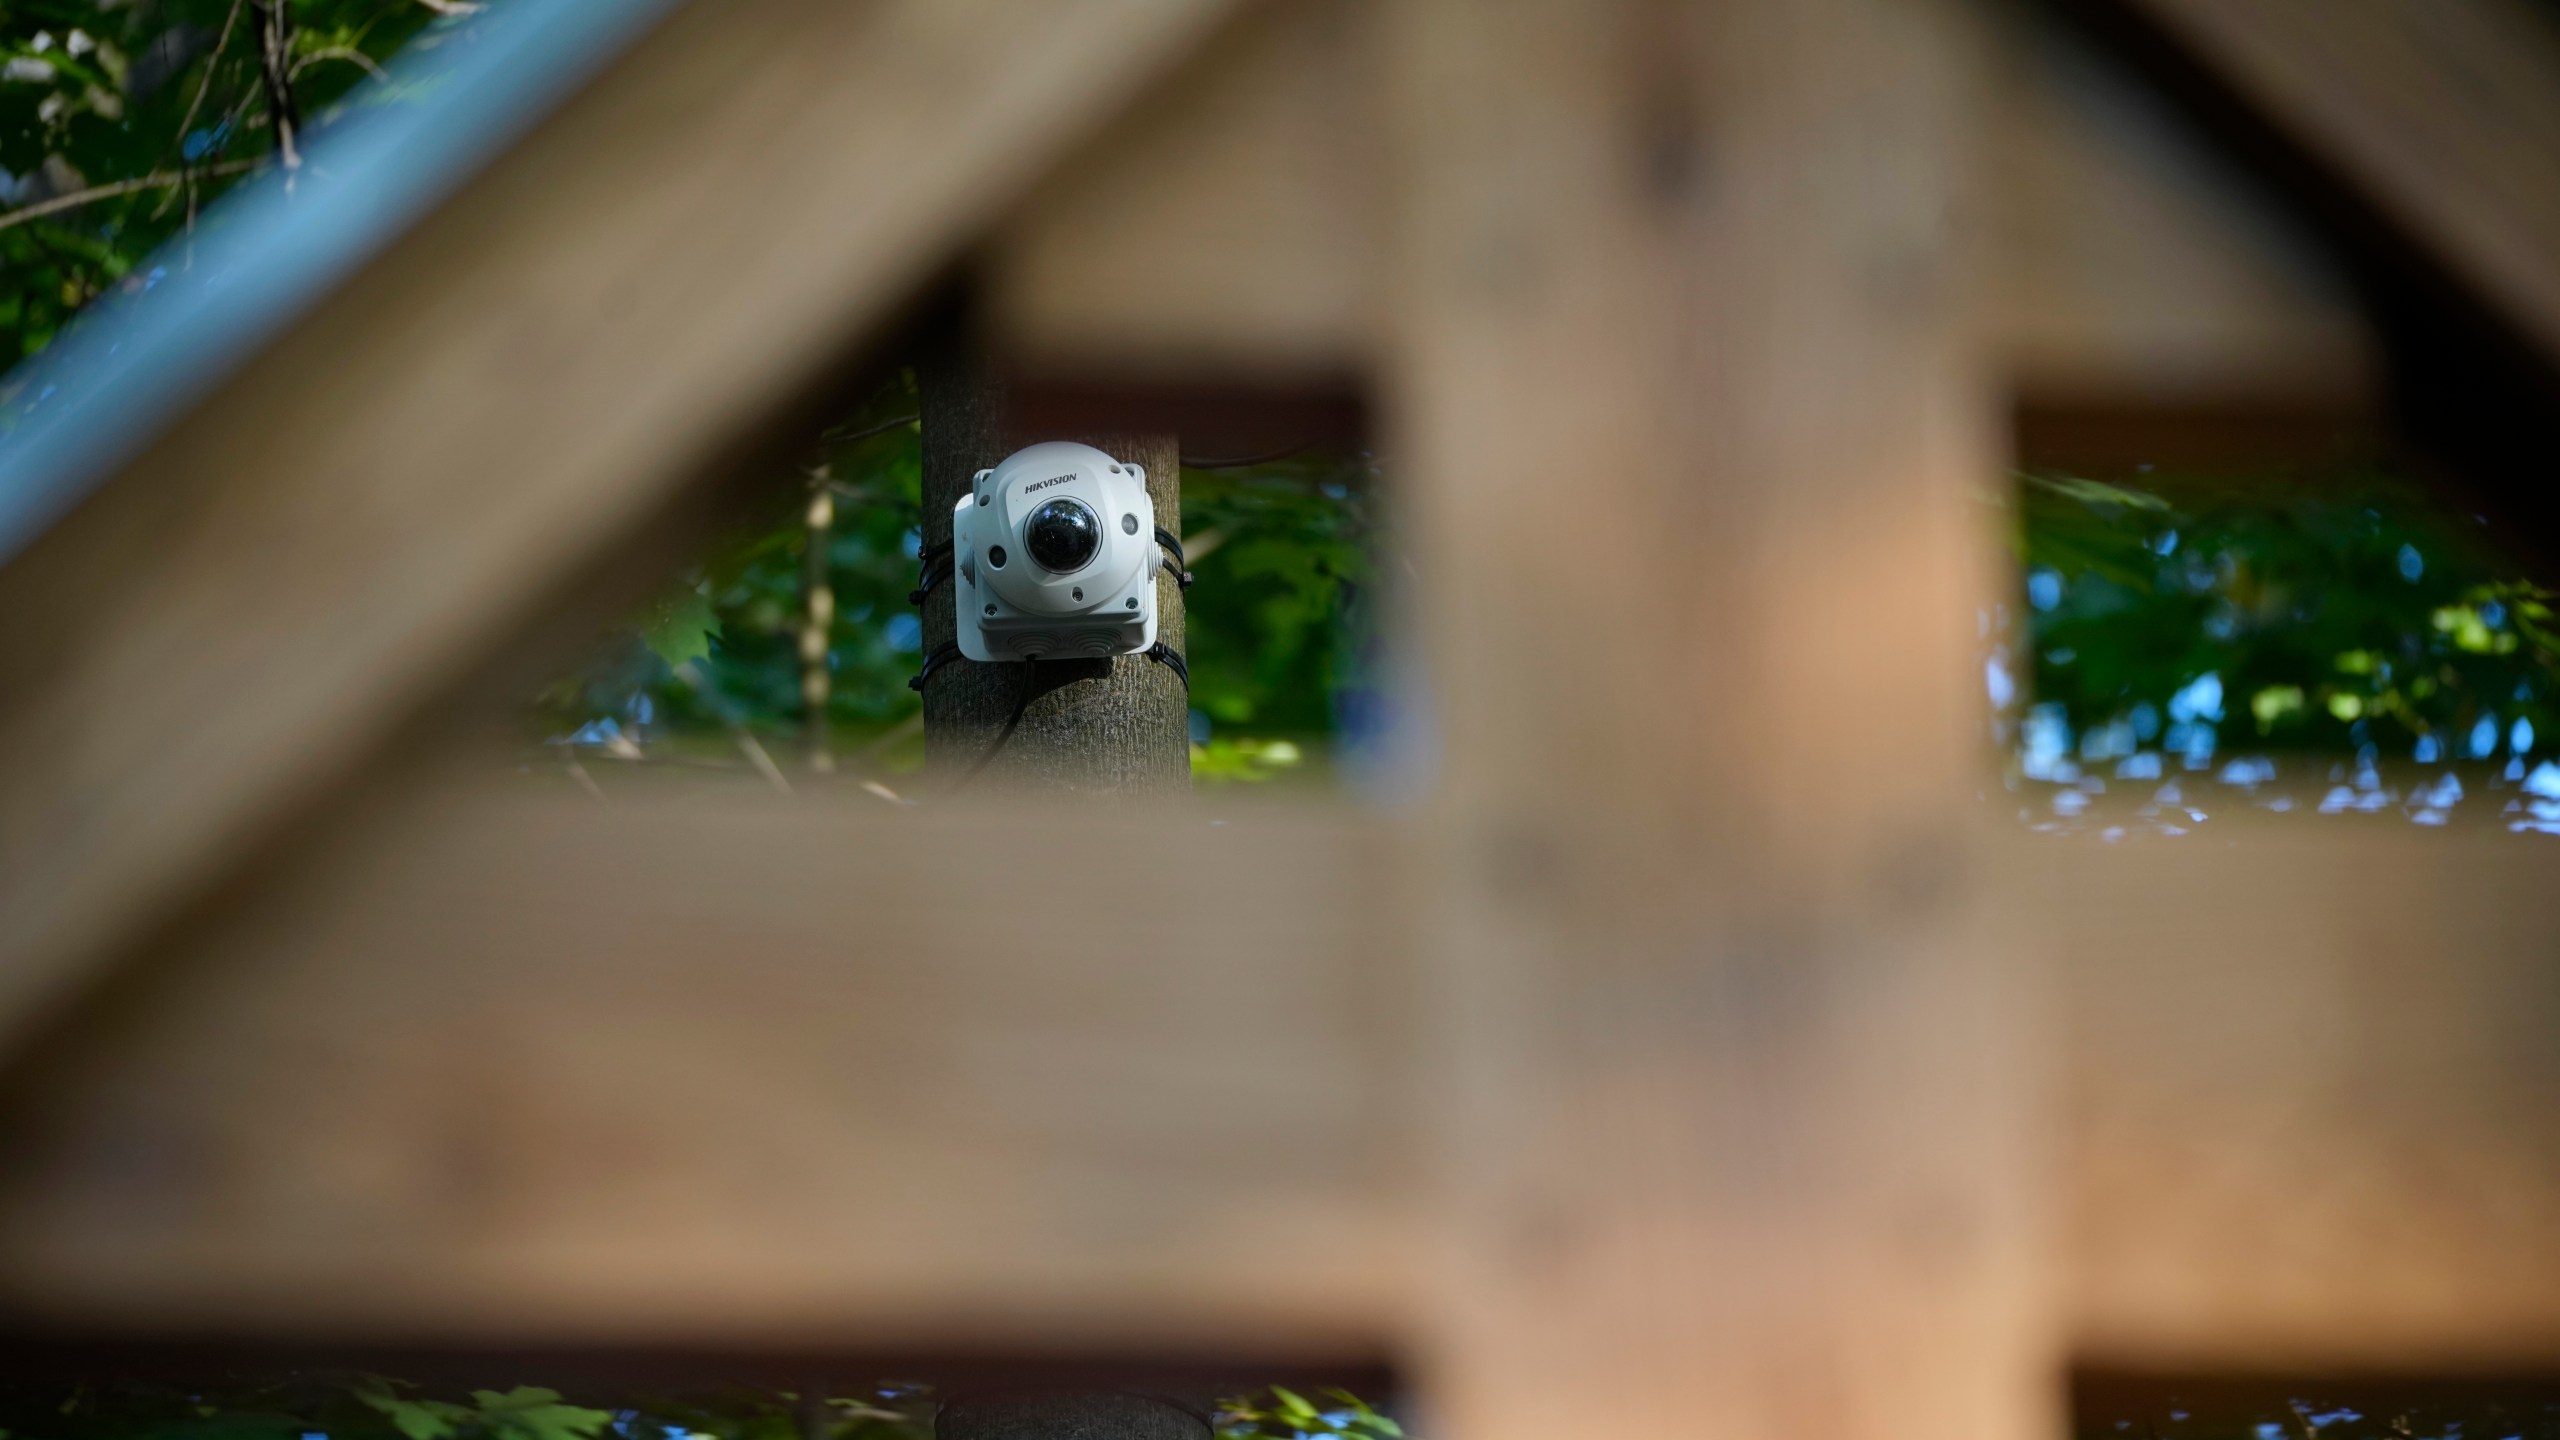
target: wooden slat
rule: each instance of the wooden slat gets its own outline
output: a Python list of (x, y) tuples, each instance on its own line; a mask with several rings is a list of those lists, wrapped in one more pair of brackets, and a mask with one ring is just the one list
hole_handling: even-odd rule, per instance
[[(2139, 1371), (2540, 1370), (2560, 1351), (2560, 1078), (2547, 1039), (2560, 1029), (2560, 911), (2538, 843), (2219, 815), (2224, 838), (2120, 848), (2023, 836), (1993, 847), (1991, 908), (2020, 915), (2061, 1009), (2058, 1092), (1998, 1056), (2000, 996), (1893, 967), (1880, 940), (1836, 991), (1805, 974), (1852, 915), (1809, 939), (1771, 900), (1697, 898), (1737, 919), (1573, 921), (1567, 975), (1472, 992), (1548, 930), (1560, 858), (1525, 839), (1487, 840), (1477, 862), (1513, 891), (1465, 956), (1439, 955), (1432, 1010), (1416, 1013), (1396, 831), (1340, 813), (1203, 806), (1172, 820), (908, 815), (620, 785), (607, 803), (489, 778), (398, 791), (331, 824), (18, 1071), (0, 1125), (0, 1318), (85, 1329), (399, 1340), (907, 1346), (1367, 1356), (1419, 1341), (1449, 1397), (1485, 1383), (1465, 1363), (1509, 1278), (1637, 1327), (1711, 1327), (1721, 1348), (1792, 1308), (1784, 1244), (1845, 1246), (1845, 1293), (1876, 1303), (1902, 1265), (1950, 1266), (1978, 1244), (2033, 1240), (2034, 1211), (1983, 1218), (1951, 1198), (2015, 1165), (1945, 1091), (1999, 1078), (2026, 1109), (2059, 1099), (2055, 1270), (2076, 1359)], [(1894, 1121), (1950, 1152), (1904, 1176), (1935, 1198), (1889, 1203), (1865, 1173), (1893, 1136), (1815, 1140), (1883, 1052), (1899, 1085)], [(1427, 1141), (1529, 1191), (1488, 1218), (1479, 1187), (1425, 1219), (1412, 1190), (1423, 1117), (1470, 1128)], [(1490, 1242), (1502, 1267), (1436, 1320), (1417, 1234)], [(1809, 1026), (1858, 1055), (1825, 1057), (1817, 1098), (1787, 1098)], [(988, 855), (1041, 856), (1042, 885), (980, 886)], [(1996, 1047), (1974, 1070), (1909, 1049), (1927, 1035)], [(1521, 1052), (1589, 1077), (1558, 1098), (1518, 1072)], [(1750, 1404), (1748, 1380), (1716, 1371), (1683, 1403)], [(1456, 1101), (1415, 1057), (1473, 1057)], [(1645, 977), (1638, 946), (1705, 971), (1678, 983)], [(1624, 1135), (1651, 1159), (1587, 1190)], [(1492, 1101), (1547, 1118), (1527, 1150)], [(1149, 875), (1149, 907), (1093, 902)], [(1860, 996), (1857, 1017), (1823, 1023), (1825, 995)], [(1573, 1033), (1522, 1039), (1521, 1026), (1552, 1013)], [(1712, 1265), (1710, 1288), (1647, 1267)], [(1703, 1196), (1680, 1188), (1692, 1165), (1722, 1179)]]
[(2222, 840), (2130, 848), (2040, 843), (2007, 857), (2038, 917), (2067, 1007), (2070, 1269), (2075, 1349), (2083, 1360), (2135, 1369), (2331, 1373), (2345, 1370), (2542, 1372), (2560, 1356), (2560, 913), (2547, 841), (2496, 834), (2453, 836), (2296, 815), (2283, 824), (2217, 816)]
[(2068, 34), (2022, 7), (2003, 28), (2005, 70), (1993, 89), (2001, 114), (1992, 134), (2000, 225), (1986, 292), (1997, 347), (2016, 387), (2031, 403), (2169, 407), (2371, 403), (2379, 385), (2380, 349), (2337, 262), (2155, 95)]
[(1394, 185), (1388, 447), (1406, 487), (1442, 780), (1423, 910), (1440, 1246), (1419, 1353), (1437, 1422), (1474, 1440), (1671, 1435), (2026, 1438), (2047, 1424), (2048, 1357), (2029, 1291), (2030, 1151), (2004, 947), (1985, 938), (1966, 805), (1980, 755), (1967, 687), (1980, 576), (1971, 489), (1996, 470), (1993, 391), (1967, 321), (1975, 48), (1957, 8), (1921, 0), (1417, 1), (1400, 7), (1391, 47)]
[(1399, 1094), (1408, 991), (1383, 948), (1388, 837), (1360, 821), (1245, 806), (1136, 819), (914, 813), (622, 788), (609, 773), (610, 804), (528, 777), (421, 782), (332, 825), (20, 1071), (0, 1138), (0, 1309), (17, 1321), (89, 1330), (368, 1340), (826, 1346), (1376, 1358), (1408, 1267), (1397, 1219), (1412, 1144)]
[(2365, 200), (2540, 347), (2545, 358), (2560, 362), (2560, 30), (2521, 0), (2125, 0), (2172, 35), (2290, 139), (2310, 149)]
[(1258, 7), (1056, 174), (1004, 228), (988, 251), (988, 311), (995, 341), (1022, 369), (1082, 379), (1100, 365), (1122, 380), (1332, 385), (1362, 374), (1372, 348), (1377, 278), (1375, 201), (1377, 132), (1373, 37), (1378, 8), (1373, 0), (1289, 0)]
[(215, 875), (247, 834), (324, 786), (526, 612), (848, 355), (883, 317), (1074, 141), (1211, 27), (1224, 0), (719, 0), (688, 7), (256, 360), (0, 575), (0, 614), (46, 617), (0, 637), (0, 1032), (74, 982), (83, 966)]

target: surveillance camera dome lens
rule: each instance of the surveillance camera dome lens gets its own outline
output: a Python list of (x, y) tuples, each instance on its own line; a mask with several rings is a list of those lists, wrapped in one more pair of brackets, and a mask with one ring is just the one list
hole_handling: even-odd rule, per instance
[(1101, 546), (1101, 524), (1092, 510), (1080, 501), (1062, 497), (1046, 501), (1033, 510), (1024, 527), (1024, 541), (1033, 560), (1044, 568), (1057, 573), (1074, 572), (1091, 562)]

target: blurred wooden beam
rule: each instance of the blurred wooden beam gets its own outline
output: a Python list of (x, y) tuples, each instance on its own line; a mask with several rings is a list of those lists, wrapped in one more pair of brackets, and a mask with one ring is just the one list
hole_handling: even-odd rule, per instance
[[(1524, 832), (1487, 833), (1477, 861), (1511, 898), (1466, 953), (1414, 954), (1419, 835), (1337, 811), (1203, 805), (1150, 820), (909, 813), (618, 781), (603, 805), (538, 778), (439, 779), (368, 799), (237, 890), (10, 1072), (0, 1116), (0, 1324), (81, 1333), (448, 1343), (1364, 1358), (1445, 1339), (1415, 1237), (1495, 1221), (1424, 1210), (1419, 1184), (1451, 1098), (1425, 1057), (1515, 1039), (1520, 1016), (1473, 987), (1524, 940), (1571, 863)], [(2053, 1086), (2014, 1064), (1893, 1071), (1909, 1105), (1970, 1073), (2058, 1126), (2049, 1223), (2029, 1198), (1961, 1233), (1949, 1213), (1860, 1199), (1858, 1146), (1821, 1152), (1826, 1225), (1885, 1225), (1897, 1244), (2039, 1244), (2065, 1311), (2045, 1353), (2136, 1371), (2541, 1370), (2560, 1354), (2560, 978), (2560, 911), (2540, 848), (2491, 837), (2224, 816), (2226, 840), (2113, 847), (2020, 836), (1988, 847), (1981, 889), (1939, 959), (1969, 966), (2024, 934), (2058, 1005)], [(1641, 1060), (1537, 1150), (1486, 1153), (1537, 1187), (1493, 1236), (1541, 1274), (1594, 1246), (1682, 1254), (1684, 1217), (1747, 1226), (1749, 1197), (1651, 1198), (1633, 1220), (1572, 1219), (1571, 1191), (1607, 1135), (1680, 1096), (1739, 1132), (1709, 1146), (1716, 1173), (1743, 1186), (1788, 1128), (1749, 1131), (1814, 998), (1800, 949), (1770, 960), (1772, 899), (1700, 893), (1705, 918), (1652, 942), (1719, 966), (1669, 998), (1626, 1000), (1629, 939), (1588, 917), (1551, 923), (1595, 998), (1542, 987), (1539, 1007), (1617, 1027), (1581, 1064)], [(1828, 1097), (1904, 1046), (1984, 1042), (2033, 1013), (2026, 995), (1900, 983), (1866, 951), (1844, 1058), (1812, 1067)], [(1904, 1114), (1943, 1184), (1979, 1183), (1987, 1135), (1944, 1094)], [(1475, 1082), (1532, 1116), (1556, 1107), (1498, 1071)], [(1105, 903), (1134, 872), (1171, 878), (1145, 906)], [(1674, 1027), (1678, 1004), (1730, 1019), (1711, 1035)], [(1892, 905), (1921, 880), (1892, 870)]]
[(1976, 609), (1989, 588), (1973, 491), (1998, 466), (1999, 407), (1972, 320), (1979, 73), (1970, 7), (1921, 0), (1419, 1), (1397, 7), (1388, 51), (1396, 154), (1383, 392), (1416, 569), (1440, 780), (1414, 922), (1427, 989), (1436, 1225), (1445, 1251), (1420, 1302), (1419, 1369), (1439, 1425), (1477, 1440), (1688, 1435), (2031, 1439), (2047, 1433), (2048, 1333), (2029, 1287), (2036, 1180), (2010, 950), (1989, 933), (1968, 808), (1982, 760), (1968, 693)]
[(1277, 390), (1337, 390), (1357, 383), (1372, 356), (1379, 278), (1376, 187), (1382, 181), (1374, 48), (1381, 8), (1371, 0), (1289, 0), (1255, 7), (1044, 184), (998, 233), (986, 256), (991, 339), (1027, 380), (1214, 383)]
[[(1994, 367), (1969, 336), (1970, 59), (1956, 7), (1857, 0), (1460, 4), (1270, 9), (1019, 209), (1030, 176), (1211, 26), (1210, 0), (724, 5), (696, 8), (257, 363), (0, 579), (0, 610), (47, 616), (0, 647), (0, 1022), (214, 881), (241, 838), (322, 788), (492, 636), (791, 397), (966, 237), (1011, 213), (992, 251), (998, 323), (1017, 352), (1172, 373), (1383, 366), (1422, 574), (1446, 785), (1425, 821), (886, 817), (644, 793), (593, 802), (450, 783), (374, 798), (223, 897), (15, 1071), (0, 1114), (0, 1305), (24, 1323), (128, 1332), (1367, 1355), (1409, 1344), (1451, 1423), (1479, 1436), (1797, 1429), (2024, 1437), (2059, 1352), (2125, 1368), (2545, 1367), (2560, 1350), (2559, 988), (2542, 971), (2560, 928), (2535, 852), (2424, 836), (2258, 834), (2243, 848), (1982, 847), (1969, 827), (1973, 485), (1998, 463)], [(2482, 60), (2505, 125), (2452, 116), (2443, 70), (2507, 11), (2143, 0), (2203, 36), (2521, 316), (2542, 314), (2542, 178), (2500, 168), (2542, 142), (2515, 56)], [(2253, 294), (2298, 340), (2337, 319), (2211, 240), (2202, 260), (2144, 247), (2182, 293)], [(1997, 915), (2040, 929), (2063, 1015), (2057, 1089), (2026, 1064), (2035, 1018)], [(1372, 215), (1357, 104), (1372, 23), (1406, 182)], [(2403, 144), (2302, 81), (2304, 71), (2488, 167), (2412, 176)], [(2062, 1229), (2059, 1318), (2033, 1284), (2048, 1219)], [(2064, 1151), (2040, 1171), (2033, 1109), (2052, 1101)], [(2085, 355), (2122, 340), (2113, 311), (2065, 337)], [(1142, 904), (1110, 903), (1137, 874), (1180, 877)], [(2433, 38), (2377, 61), (2389, 22)]]
[(740, 1348), (1378, 1358), (1414, 1258), (1399, 1225), (1408, 1157), (1406, 979), (1388, 952), (1389, 837), (1357, 818), (1248, 807), (1131, 818), (926, 812), (627, 786), (607, 770), (608, 804), (539, 778), (438, 776), (324, 826), (292, 859), (188, 926), (187, 937), (15, 1072), (0, 1133), (0, 1322), (79, 1333)]
[(2384, 821), (2218, 817), (2193, 840), (2120, 846), (2019, 842), (2006, 858), (2035, 917), (2063, 997), (2070, 1296), (2075, 1359), (2152, 1373), (2540, 1373), (2560, 1359), (2560, 976), (2560, 899), (2541, 837), (2420, 832)]
[(688, 6), (162, 436), (100, 492), (0, 573), (0, 614), (46, 617), (0, 634), (0, 1037), (76, 984), (92, 962), (216, 878), (247, 839), (324, 790), (429, 696), (680, 492), (805, 406), (918, 287), (1080, 138), (1214, 26), (1226, 0), (720, 0)]
[(1999, 117), (1988, 133), (1998, 224), (1985, 290), (1987, 319), (2014, 388), (2031, 407), (2112, 410), (2373, 409), (2381, 388), (2381, 348), (2341, 261), (2140, 77), (2035, 9), (2001, 11), (2002, 71), (1991, 92)]
[(2148, 21), (2290, 142), (2311, 154), (2397, 236), (2416, 246), (2539, 348), (2545, 364), (2560, 363), (2560, 30), (2523, 0), (2114, 0)]

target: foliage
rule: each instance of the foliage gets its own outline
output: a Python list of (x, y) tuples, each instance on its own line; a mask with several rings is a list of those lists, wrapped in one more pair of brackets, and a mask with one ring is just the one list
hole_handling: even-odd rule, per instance
[(1322, 1391), (1327, 1403), (1320, 1405), (1287, 1388), (1274, 1385), (1261, 1395), (1228, 1400), (1219, 1405), (1215, 1425), (1221, 1440), (1403, 1440), (1404, 1432), (1399, 1424), (1347, 1390), (1335, 1388)]
[(410, 1387), (375, 1376), (291, 1376), (215, 1388), (142, 1382), (114, 1382), (66, 1387), (11, 1387), (0, 1391), (0, 1411), (10, 1435), (22, 1440), (291, 1440), (318, 1433), (351, 1440), (597, 1440), (611, 1413), (564, 1404), (555, 1392), (524, 1386), (503, 1394), (482, 1390), (454, 1400), (413, 1398)]
[[(732, 1385), (689, 1394), (589, 1396), (585, 1405), (538, 1386), (437, 1391), (380, 1376), (330, 1372), (298, 1372), (204, 1384), (180, 1384), (140, 1380), (0, 1386), (0, 1433), (12, 1440), (387, 1440), (804, 1440), (799, 1395)], [(884, 1386), (825, 1400), (826, 1440), (931, 1440), (931, 1398), (917, 1386)]]
[(1368, 615), (1372, 558), (1381, 540), (1375, 520), (1376, 464), (1369, 457), (1285, 459), (1246, 467), (1184, 471), (1182, 499), (1189, 559), (1197, 581), (1185, 598), (1195, 707), (1218, 728), (1305, 739), (1330, 736), (1337, 727), (1336, 699), (1364, 682), (1360, 643), (1374, 628)]
[(1291, 740), (1216, 737), (1204, 742), (1196, 742), (1190, 747), (1191, 769), (1194, 780), (1257, 784), (1276, 779), (1297, 769), (1305, 758), (1301, 747)]
[(2081, 1400), (2073, 1429), (2080, 1440), (2560, 1440), (2560, 1402), (2546, 1386), (2479, 1383), (2334, 1385), (2281, 1389), (2258, 1384), (2181, 1386), (2146, 1381), (2130, 1394), (2109, 1386), (2109, 1393)]
[(612, 1417), (611, 1412), (566, 1404), (557, 1391), (522, 1385), (505, 1392), (474, 1390), (468, 1403), (405, 1398), (396, 1392), (391, 1382), (370, 1378), (352, 1391), (358, 1400), (383, 1415), (408, 1440), (456, 1440), (475, 1434), (494, 1440), (592, 1440)]
[[(733, 1384), (673, 1394), (611, 1393), (568, 1399), (556, 1390), (523, 1384), (509, 1389), (431, 1389), (375, 1375), (332, 1372), (297, 1372), (201, 1384), (130, 1380), (0, 1385), (0, 1440), (479, 1440), (810, 1440), (811, 1408), (797, 1392)], [(1346, 1390), (1327, 1390), (1320, 1405), (1284, 1387), (1220, 1402), (1214, 1422), (1222, 1440), (1404, 1440), (1398, 1423)], [(932, 1440), (935, 1396), (924, 1386), (887, 1383), (821, 1399), (821, 1440)]]
[(754, 517), (718, 539), (581, 669), (550, 686), (535, 702), (535, 720), (547, 735), (596, 745), (723, 736), (736, 730), (773, 735), (798, 734), (803, 722), (799, 636), (807, 606), (802, 591), (809, 504), (822, 497), (828, 510), (826, 570), (834, 607), (827, 631), (830, 729), (854, 740), (884, 735), (916, 712), (918, 701), (905, 682), (918, 663), (920, 629), (906, 596), (914, 584), (920, 529), (920, 474), (912, 378), (901, 374), (821, 442), (813, 463)]
[[(2166, 477), (2139, 489), (2046, 472), (2022, 477), (2018, 540), (2027, 593), (2021, 634), (2034, 701), (2025, 742), (2053, 757), (2076, 735), (2083, 760), (2159, 751), (2210, 756), (2219, 737), (2260, 748), (2405, 749), (2424, 761), (2486, 755), (2503, 744), (2520, 752), (2554, 731), (2553, 695), (2560, 694), (2560, 638), (2550, 594), (2489, 544), (2482, 523), (2446, 511), (2404, 476), (2369, 469), (2211, 484)], [(1993, 697), (2014, 683), (1995, 661)]]
[[(168, 265), (184, 265), (184, 249), (153, 253), (189, 231), (202, 204), (268, 160), (274, 137), (269, 97), (261, 79), (254, 10), (241, 0), (11, 0), (0, 8), (0, 368), (37, 351), (85, 304), (117, 287), (148, 289)], [(468, 22), (449, 0), (285, 0), (292, 22), (288, 67), (291, 95), (307, 132), (317, 133), (352, 108), (388, 102), (397, 94), (379, 64), (406, 44), (440, 44)], [(11, 223), (9, 215), (94, 190), (128, 189)]]

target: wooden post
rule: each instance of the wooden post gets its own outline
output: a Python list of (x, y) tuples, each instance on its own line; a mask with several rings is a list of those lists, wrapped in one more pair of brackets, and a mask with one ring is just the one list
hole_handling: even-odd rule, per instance
[(1440, 1424), (1473, 1440), (1710, 1436), (2020, 1440), (2046, 1430), (2052, 1359), (2031, 1300), (2034, 1178), (2007, 974), (1977, 920), (1985, 887), (1965, 809), (1989, 762), (1975, 698), (1978, 488), (1998, 483), (1990, 395), (1969, 348), (1963, 280), (1967, 65), (1961, 16), (1932, 0), (1411, 0), (1390, 24), (1390, 129), (1406, 169), (1394, 178), (1389, 444), (1409, 493), (1443, 777), (1421, 860), (1438, 1257), (1418, 1378)]
[[(959, 783), (987, 756), (1018, 706), (1022, 717), (977, 783), (1099, 796), (1178, 794), (1189, 786), (1188, 699), (1184, 684), (1169, 668), (1141, 656), (1110, 659), (1042, 662), (1027, 706), (1024, 697), (1035, 678), (1030, 665), (953, 661), (934, 672), (923, 693), (927, 766), (947, 784)], [(929, 329), (916, 360), (922, 449), (923, 537), (927, 551), (951, 543), (953, 505), (972, 488), (973, 476), (1030, 439), (1076, 439), (1145, 468), (1160, 527), (1180, 533), (1180, 454), (1176, 438), (1160, 433), (1025, 437), (1008, 433), (1002, 385), (964, 317), (953, 316)], [(921, 639), (927, 655), (956, 635), (952, 585), (944, 584), (926, 598)], [(1160, 639), (1179, 653), (1186, 647), (1182, 591), (1169, 573), (1159, 577)]]

